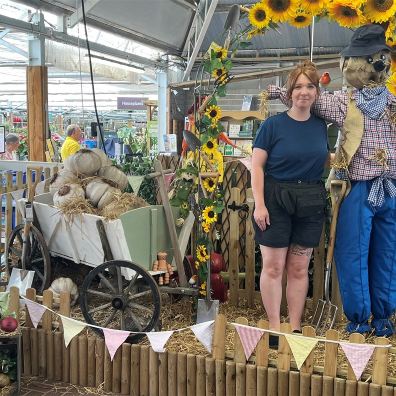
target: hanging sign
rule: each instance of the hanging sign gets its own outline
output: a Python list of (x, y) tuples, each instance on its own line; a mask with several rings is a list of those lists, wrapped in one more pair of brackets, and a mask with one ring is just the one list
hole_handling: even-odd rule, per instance
[(145, 106), (144, 101), (146, 101), (146, 98), (138, 97), (117, 97), (117, 109), (120, 110), (145, 110), (146, 108), (146, 104)]

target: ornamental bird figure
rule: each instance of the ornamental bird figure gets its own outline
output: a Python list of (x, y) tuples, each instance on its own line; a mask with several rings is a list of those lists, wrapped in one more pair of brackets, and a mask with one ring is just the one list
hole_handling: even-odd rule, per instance
[(324, 88), (325, 91), (327, 87), (330, 84), (331, 80), (330, 74), (328, 72), (324, 72), (320, 78), (319, 81), (320, 87)]

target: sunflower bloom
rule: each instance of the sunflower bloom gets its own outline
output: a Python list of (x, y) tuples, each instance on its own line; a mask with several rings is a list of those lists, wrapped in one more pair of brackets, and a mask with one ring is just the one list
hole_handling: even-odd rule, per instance
[(249, 11), (248, 17), (252, 26), (258, 29), (262, 29), (268, 26), (270, 20), (267, 6), (262, 2), (257, 2)]
[(217, 79), (227, 74), (227, 70), (223, 67), (219, 68), (217, 68), (213, 70), (211, 75), (212, 75), (213, 78)]
[(391, 47), (396, 45), (396, 18), (391, 18), (393, 19), (389, 20), (389, 24), (387, 29), (385, 33), (386, 40), (386, 44), (390, 46)]
[(228, 52), (226, 48), (221, 47), (215, 50), (215, 58), (222, 60), (225, 60), (227, 57)]
[(182, 202), (181, 206), (181, 210), (182, 209), (186, 210), (189, 209), (189, 206), (187, 202)]
[(396, 96), (396, 72), (394, 72), (389, 78), (386, 83), (386, 85), (388, 89), (392, 94)]
[(200, 289), (199, 293), (202, 295), (206, 295), (206, 282), (204, 282), (200, 285)]
[(312, 21), (312, 15), (308, 12), (302, 9), (298, 9), (295, 13), (296, 14), (292, 15), (290, 19), (288, 20), (289, 24), (297, 28), (302, 28), (306, 27), (310, 25)]
[(216, 183), (214, 179), (212, 178), (205, 178), (203, 182), (203, 186), (207, 192), (212, 192), (214, 191), (216, 187)]
[(210, 229), (210, 224), (209, 224), (206, 222), (202, 222), (202, 228), (205, 233), (209, 233)]
[(263, 0), (263, 3), (267, 6), (270, 19), (274, 22), (286, 22), (295, 11), (298, 5), (297, 0)]
[(210, 139), (202, 146), (202, 150), (207, 154), (211, 154), (215, 151), (217, 151), (218, 145), (215, 139)]
[(200, 262), (199, 261), (195, 261), (195, 269), (198, 270), (200, 265)]
[(208, 253), (205, 245), (198, 245), (196, 249), (196, 256), (199, 262), (204, 262), (208, 260), (209, 259), (209, 255)]
[(372, 22), (384, 22), (395, 15), (396, 11), (396, 0), (367, 0), (364, 7), (364, 13), (367, 18)]
[(208, 206), (203, 210), (202, 215), (203, 219), (206, 223), (211, 224), (217, 221), (217, 214), (214, 210), (214, 206)]
[(324, 0), (301, 0), (300, 4), (300, 8), (313, 15), (313, 16), (316, 15), (320, 14), (325, 7), (328, 1)]
[(360, 4), (352, 1), (344, 0), (336, 0), (333, 2), (328, 4), (329, 17), (337, 22), (341, 26), (349, 28), (361, 26), (365, 24), (365, 18), (360, 8)]
[(218, 121), (221, 117), (221, 111), (220, 107), (216, 105), (212, 105), (207, 109), (205, 113), (211, 121), (212, 124), (214, 124), (218, 122)]

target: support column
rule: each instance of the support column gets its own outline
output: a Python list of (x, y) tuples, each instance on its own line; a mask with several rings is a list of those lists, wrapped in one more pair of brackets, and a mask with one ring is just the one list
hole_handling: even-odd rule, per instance
[(158, 89), (158, 148), (159, 152), (163, 152), (165, 148), (164, 149), (164, 144), (163, 135), (167, 134), (167, 75), (167, 71), (160, 71), (157, 73)]

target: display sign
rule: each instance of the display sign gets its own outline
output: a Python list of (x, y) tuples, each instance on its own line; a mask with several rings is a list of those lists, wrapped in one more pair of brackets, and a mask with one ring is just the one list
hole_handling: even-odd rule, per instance
[(117, 109), (120, 110), (145, 110), (146, 108), (146, 104), (145, 106), (144, 102), (147, 98), (137, 97), (117, 97)]

